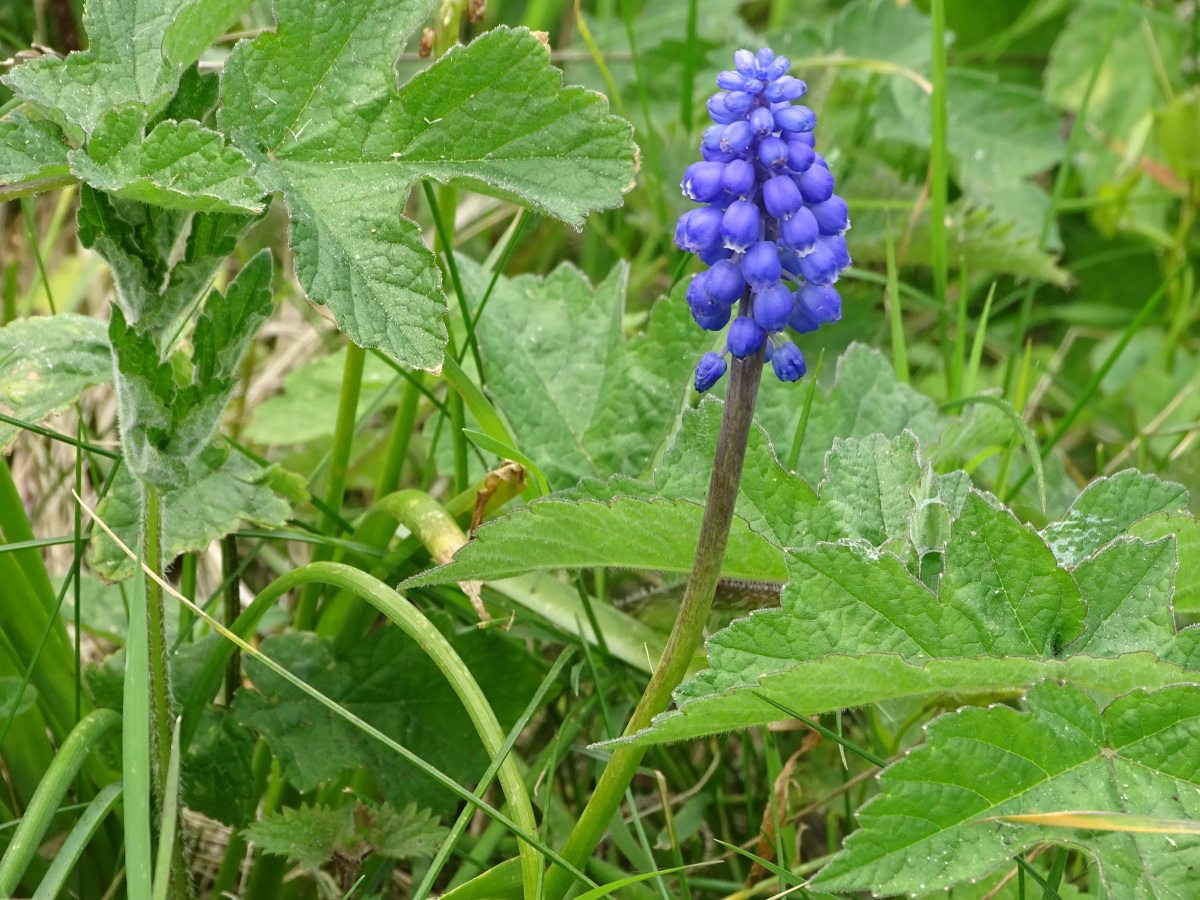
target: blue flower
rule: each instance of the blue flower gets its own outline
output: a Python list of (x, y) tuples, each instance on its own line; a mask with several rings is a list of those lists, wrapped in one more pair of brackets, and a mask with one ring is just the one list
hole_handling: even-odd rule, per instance
[(700, 147), (702, 160), (688, 167), (680, 186), (686, 196), (703, 206), (684, 214), (676, 228), (676, 245), (699, 256), (710, 268), (695, 277), (687, 292), (688, 304), (698, 324), (709, 331), (729, 328), (723, 352), (705, 354), (696, 369), (695, 386), (701, 393), (711, 388), (727, 371), (726, 355), (741, 359), (763, 351), (780, 381), (796, 381), (806, 373), (801, 349), (780, 336), (789, 328), (802, 335), (841, 318), (841, 298), (832, 286), (851, 261), (844, 235), (850, 224), (846, 202), (834, 194), (835, 181), (824, 158), (815, 149), (816, 114), (809, 107), (796, 104), (808, 91), (804, 82), (787, 74), (790, 61), (764, 47), (756, 53), (741, 49), (734, 54), (735, 69), (719, 73), (716, 80), (720, 91), (709, 98), (707, 108), (714, 124), (705, 130)]

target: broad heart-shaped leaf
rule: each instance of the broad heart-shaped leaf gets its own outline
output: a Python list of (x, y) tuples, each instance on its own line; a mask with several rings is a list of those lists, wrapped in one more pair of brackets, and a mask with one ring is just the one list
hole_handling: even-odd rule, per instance
[(224, 136), (193, 121), (162, 121), (146, 135), (146, 111), (136, 106), (126, 106), (109, 111), (101, 119), (86, 150), (74, 150), (69, 154), (72, 170), (83, 182), (121, 198), (173, 209), (209, 212), (252, 213), (262, 211), (264, 192), (253, 177), (251, 162), (239, 151), (226, 145)]
[[(112, 361), (104, 323), (88, 317), (64, 313), (50, 317), (18, 319), (0, 329), (0, 410), (7, 415), (35, 424), (72, 403), (88, 386), (105, 382), (112, 378)], [(0, 450), (6, 449), (20, 432), (20, 427), (0, 422)]]
[[(81, 189), (77, 217), (80, 242), (100, 255), (111, 269), (117, 297), (126, 321), (151, 334), (175, 334), (180, 316), (190, 310), (208, 288), (218, 266), (233, 252), (239, 237), (254, 219), (246, 214), (190, 212), (119, 199), (85, 185)], [(173, 262), (173, 251), (186, 232), (183, 256)]]
[[(204, 551), (211, 542), (244, 524), (283, 527), (291, 514), (291, 503), (303, 503), (308, 497), (302, 480), (276, 466), (264, 468), (236, 452), (211, 445), (187, 463), (187, 481), (183, 486), (164, 495), (164, 544), (168, 560), (180, 553)], [(139, 489), (127, 469), (122, 468), (106, 496), (97, 508), (97, 514), (129, 547), (137, 547), (142, 504)], [(99, 533), (93, 539), (93, 567), (106, 581), (118, 581), (130, 577), (136, 570), (135, 564), (106, 535)]]
[(446, 309), (434, 261), (415, 224), (400, 215), (404, 200), (414, 181), (428, 176), (527, 203), (578, 227), (587, 211), (614, 207), (633, 183), (636, 157), (629, 124), (608, 114), (605, 98), (580, 88), (562, 88), (544, 45), (526, 29), (498, 29), (448, 53), (397, 91), (392, 63), (408, 35), (425, 19), (431, 0), (358, 0), (333, 7), (318, 0), (281, 0), (275, 6), (279, 27), (237, 47), (225, 68), (220, 126), (257, 165), (257, 175), (269, 189), (281, 191), (289, 207), (297, 276), (311, 299), (328, 305), (339, 326), (360, 346), (380, 348), (400, 361), (432, 370), (438, 366), (446, 336), (442, 319)]
[(1125, 531), (1140, 519), (1158, 513), (1180, 514), (1187, 512), (1188, 492), (1182, 486), (1130, 469), (1111, 476), (1096, 479), (1081, 494), (1063, 519), (1047, 526), (1042, 534), (1063, 565), (1073, 566)]
[[(641, 474), (673, 427), (696, 359), (712, 344), (711, 337), (695, 327), (683, 297), (684, 286), (653, 307), (643, 333), (624, 338), (623, 323), (629, 267), (622, 260), (595, 289), (577, 268), (565, 262), (543, 279), (532, 275), (497, 279), (479, 328), (488, 389), (512, 426), (519, 447), (539, 463), (554, 488), (569, 488), (582, 478)], [(486, 292), (492, 274), (467, 259), (459, 260), (466, 292), (477, 302)]]
[(180, 66), (162, 56), (162, 39), (181, 8), (191, 0), (86, 0), (83, 23), (88, 35), (88, 51), (71, 53), (64, 59), (48, 56), (19, 65), (1, 79), (22, 98), (38, 105), (45, 114), (69, 128), (76, 140), (93, 131), (106, 109), (135, 101), (152, 110), (166, 102), (178, 82)]
[[(261, 651), (281, 665), (461, 783), (470, 784), (482, 774), (490, 760), (459, 700), (429, 657), (397, 628), (378, 628), (341, 657), (334, 656), (332, 643), (311, 633), (291, 632), (264, 640)], [(412, 801), (445, 815), (454, 809), (458, 799), (373, 739), (251, 659), (246, 661), (247, 673), (258, 690), (240, 689), (234, 708), (239, 721), (263, 735), (290, 783), (305, 792), (344, 770), (365, 765), (388, 802), (398, 806)], [(451, 643), (480, 683), (503, 728), (512, 726), (541, 680), (540, 666), (519, 645), (498, 635), (474, 629), (451, 637)]]
[(895, 654), (871, 653), (855, 656), (833, 655), (760, 677), (752, 690), (738, 690), (704, 696), (657, 717), (652, 725), (628, 741), (642, 746), (709, 736), (716, 733), (772, 723), (781, 718), (778, 704), (797, 714), (811, 716), (896, 699), (935, 699), (950, 708), (1015, 700), (1043, 681), (1068, 682), (1104, 702), (1137, 688), (1155, 688), (1196, 681), (1199, 676), (1146, 651), (1109, 658), (1074, 656), (1063, 659), (1034, 659), (1015, 657), (966, 657), (912, 661)]
[(127, 463), (137, 478), (167, 490), (182, 486), (187, 480), (186, 462), (207, 444), (235, 387), (239, 363), (250, 342), (274, 307), (270, 287), (272, 272), (271, 252), (263, 249), (238, 274), (224, 295), (214, 290), (193, 334), (194, 368), (191, 384), (177, 385), (170, 364), (160, 359), (154, 338), (127, 324), (120, 307), (114, 305), (109, 334), (116, 362), (116, 381), (122, 445)]
[(1200, 686), (1183, 684), (1150, 691), (1139, 689), (1116, 699), (1101, 713), (1096, 704), (1076, 687), (1044, 681), (1027, 694), (1028, 712), (997, 706), (986, 709), (968, 709), (936, 720), (926, 727), (928, 741), (880, 775), (881, 793), (857, 814), (861, 828), (850, 836), (843, 851), (813, 881), (819, 890), (849, 891), (882, 888), (888, 893), (923, 893), (982, 877), (1037, 843), (1063, 841), (1085, 848), (1097, 861), (1104, 894), (1115, 900), (1184, 900), (1195, 896), (1195, 871), (1200, 865), (1200, 836), (1088, 831), (1047, 826), (979, 821), (994, 816), (1067, 810), (1092, 810), (1185, 819), (1200, 819), (1200, 771), (1192, 748), (1200, 738)]
[[(950, 420), (939, 412), (933, 400), (896, 379), (892, 363), (878, 351), (860, 343), (853, 343), (838, 360), (834, 384), (827, 394), (818, 389), (815, 395), (796, 469), (811, 485), (823, 478), (826, 455), (837, 438), (865, 438), (875, 433), (894, 438), (908, 429), (924, 447), (929, 448), (935, 443)], [(778, 454), (785, 458), (795, 436), (803, 405), (803, 398), (796, 385), (780, 383), (772, 378), (763, 378), (755, 416), (771, 438)]]
[[(689, 572), (693, 565), (703, 508), (688, 501), (618, 497), (606, 503), (594, 501), (571, 502), (553, 498), (539, 500), (477, 530), (473, 539), (456, 553), (454, 561), (407, 580), (403, 587), (471, 580), (494, 580), (546, 568), (614, 567)], [(779, 549), (735, 518), (722, 570), (726, 577), (781, 582), (786, 578)]]
[(68, 147), (64, 142), (59, 129), (50, 122), (26, 117), (17, 113), (12, 113), (0, 120), (0, 182), (11, 183), (43, 176), (66, 173)]

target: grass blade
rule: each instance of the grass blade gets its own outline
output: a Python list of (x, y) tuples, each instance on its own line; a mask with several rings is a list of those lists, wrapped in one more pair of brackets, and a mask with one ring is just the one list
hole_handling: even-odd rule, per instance
[[(13, 896), (21, 877), (35, 854), (66, 794), (90, 751), (121, 722), (121, 716), (113, 710), (101, 709), (89, 713), (71, 732), (48, 767), (23, 816), (0, 863), (0, 896)], [(148, 736), (145, 751), (148, 765)], [(147, 810), (149, 797), (147, 792)]]
[(67, 878), (82, 855), (92, 837), (121, 795), (123, 788), (121, 781), (104, 787), (89, 804), (56, 854), (52, 863), (40, 882), (31, 900), (54, 900), (65, 884)]

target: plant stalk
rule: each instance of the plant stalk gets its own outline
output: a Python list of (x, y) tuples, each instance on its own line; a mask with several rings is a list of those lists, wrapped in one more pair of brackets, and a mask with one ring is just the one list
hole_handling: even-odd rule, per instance
[[(173, 724), (169, 662), (165, 625), (165, 603), (163, 587), (154, 579), (145, 578), (147, 638), (147, 657), (151, 751), (151, 782), (154, 823), (167, 815), (168, 783), (173, 735)], [(143, 483), (143, 539), (145, 564), (160, 577), (164, 572), (163, 543), (162, 498), (157, 487)], [(177, 829), (173, 839), (169, 896), (174, 900), (185, 900), (190, 894), (189, 876), (184, 857), (181, 830)]]
[[(728, 540), (764, 358), (762, 351), (750, 358), (733, 361), (706, 504), (693, 569), (662, 658), (622, 735), (628, 738), (649, 725), (654, 716), (667, 709), (673, 691), (682, 680), (701, 640), (710, 612)], [(644, 754), (644, 748), (621, 743), (615, 749), (560, 856), (573, 865), (581, 868), (598, 844), (621, 801)], [(544, 895), (547, 900), (562, 900), (572, 883), (572, 876), (556, 865), (547, 872)]]

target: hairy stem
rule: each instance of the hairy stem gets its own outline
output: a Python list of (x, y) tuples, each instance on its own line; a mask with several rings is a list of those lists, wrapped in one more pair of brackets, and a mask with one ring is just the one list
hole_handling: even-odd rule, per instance
[[(627, 738), (649, 725), (653, 717), (668, 707), (673, 691), (682, 680), (700, 642), (709, 615), (728, 540), (763, 363), (763, 351), (752, 357), (733, 361), (706, 505), (700, 531), (695, 562), (681, 605), (662, 658), (623, 733)], [(577, 868), (583, 865), (603, 836), (645, 752), (643, 748), (622, 743), (614, 751), (594, 791), (560, 855)], [(549, 900), (562, 900), (572, 882), (572, 876), (557, 866), (547, 873), (544, 896)]]
[[(173, 725), (168, 647), (166, 640), (164, 590), (155, 579), (147, 578), (145, 583), (151, 752), (151, 781), (154, 823), (160, 821), (166, 813), (167, 783), (172, 747)], [(164, 571), (163, 547), (162, 496), (157, 488), (149, 484), (143, 484), (143, 535), (145, 564), (160, 577)], [(182, 827), (175, 832), (172, 854), (169, 896), (174, 900), (183, 900), (190, 896), (190, 881), (183, 851)]]

